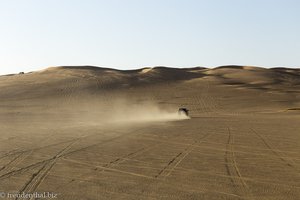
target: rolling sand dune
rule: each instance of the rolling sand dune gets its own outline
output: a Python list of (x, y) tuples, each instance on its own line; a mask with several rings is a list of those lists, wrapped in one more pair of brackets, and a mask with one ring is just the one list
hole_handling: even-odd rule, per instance
[[(212, 69), (198, 67), (194, 68), (179, 69), (162, 67), (146, 68), (126, 71), (89, 66), (71, 67), (50, 67), (44, 70), (22, 74), (13, 74), (0, 77), (0, 192), (18, 193), (51, 192), (57, 194), (57, 199), (210, 199), (257, 199), (262, 200), (277, 199), (300, 199), (300, 69), (277, 68), (269, 69), (247, 66), (224, 66)], [(177, 111), (179, 107), (187, 107), (190, 111), (190, 118), (178, 115)]]

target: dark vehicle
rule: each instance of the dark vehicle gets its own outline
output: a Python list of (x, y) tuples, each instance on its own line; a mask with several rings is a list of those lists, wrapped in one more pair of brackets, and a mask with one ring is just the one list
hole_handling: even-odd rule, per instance
[(189, 110), (186, 108), (185, 108), (182, 107), (178, 109), (178, 114), (180, 115), (184, 115), (189, 116)]

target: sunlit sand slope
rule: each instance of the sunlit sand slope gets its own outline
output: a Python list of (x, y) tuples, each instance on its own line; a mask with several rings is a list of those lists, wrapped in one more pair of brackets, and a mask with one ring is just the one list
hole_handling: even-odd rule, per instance
[[(277, 68), (269, 69), (246, 66), (225, 66), (212, 69), (198, 68), (177, 69), (162, 67), (147, 68), (126, 71), (88, 66), (79, 67), (54, 67), (30, 73), (0, 76), (0, 192), (15, 193), (54, 192), (59, 199), (240, 199), (259, 199), (263, 200), (276, 199), (300, 199), (300, 132), (299, 128), (300, 112), (300, 69)], [(177, 113), (178, 107), (187, 107), (190, 112), (190, 118)]]

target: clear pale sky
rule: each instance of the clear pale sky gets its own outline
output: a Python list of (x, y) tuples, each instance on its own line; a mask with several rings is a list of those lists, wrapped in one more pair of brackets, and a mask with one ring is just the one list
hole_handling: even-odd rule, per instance
[(300, 0), (294, 0), (135, 0), (10, 0), (0, 0), (0, 74), (15, 73), (22, 71), (26, 72), (45, 68), (50, 66), (73, 65), (92, 65), (124, 69), (138, 68), (148, 66), (159, 66), (182, 67), (202, 66), (211, 67), (230, 64), (251, 65), (269, 67), (283, 66), (288, 67), (300, 67)]

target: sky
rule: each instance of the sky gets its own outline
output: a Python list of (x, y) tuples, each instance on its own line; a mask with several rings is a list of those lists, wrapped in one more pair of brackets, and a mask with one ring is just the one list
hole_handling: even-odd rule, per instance
[(83, 0), (0, 0), (0, 74), (17, 73), (21, 71), (25, 72), (43, 69), (52, 66), (77, 65), (90, 65), (122, 69), (134, 69), (144, 67), (162, 66), (177, 67), (192, 67), (196, 66), (213, 67), (224, 65), (246, 65), (268, 67), (300, 67), (300, 0), (294, 0)]

